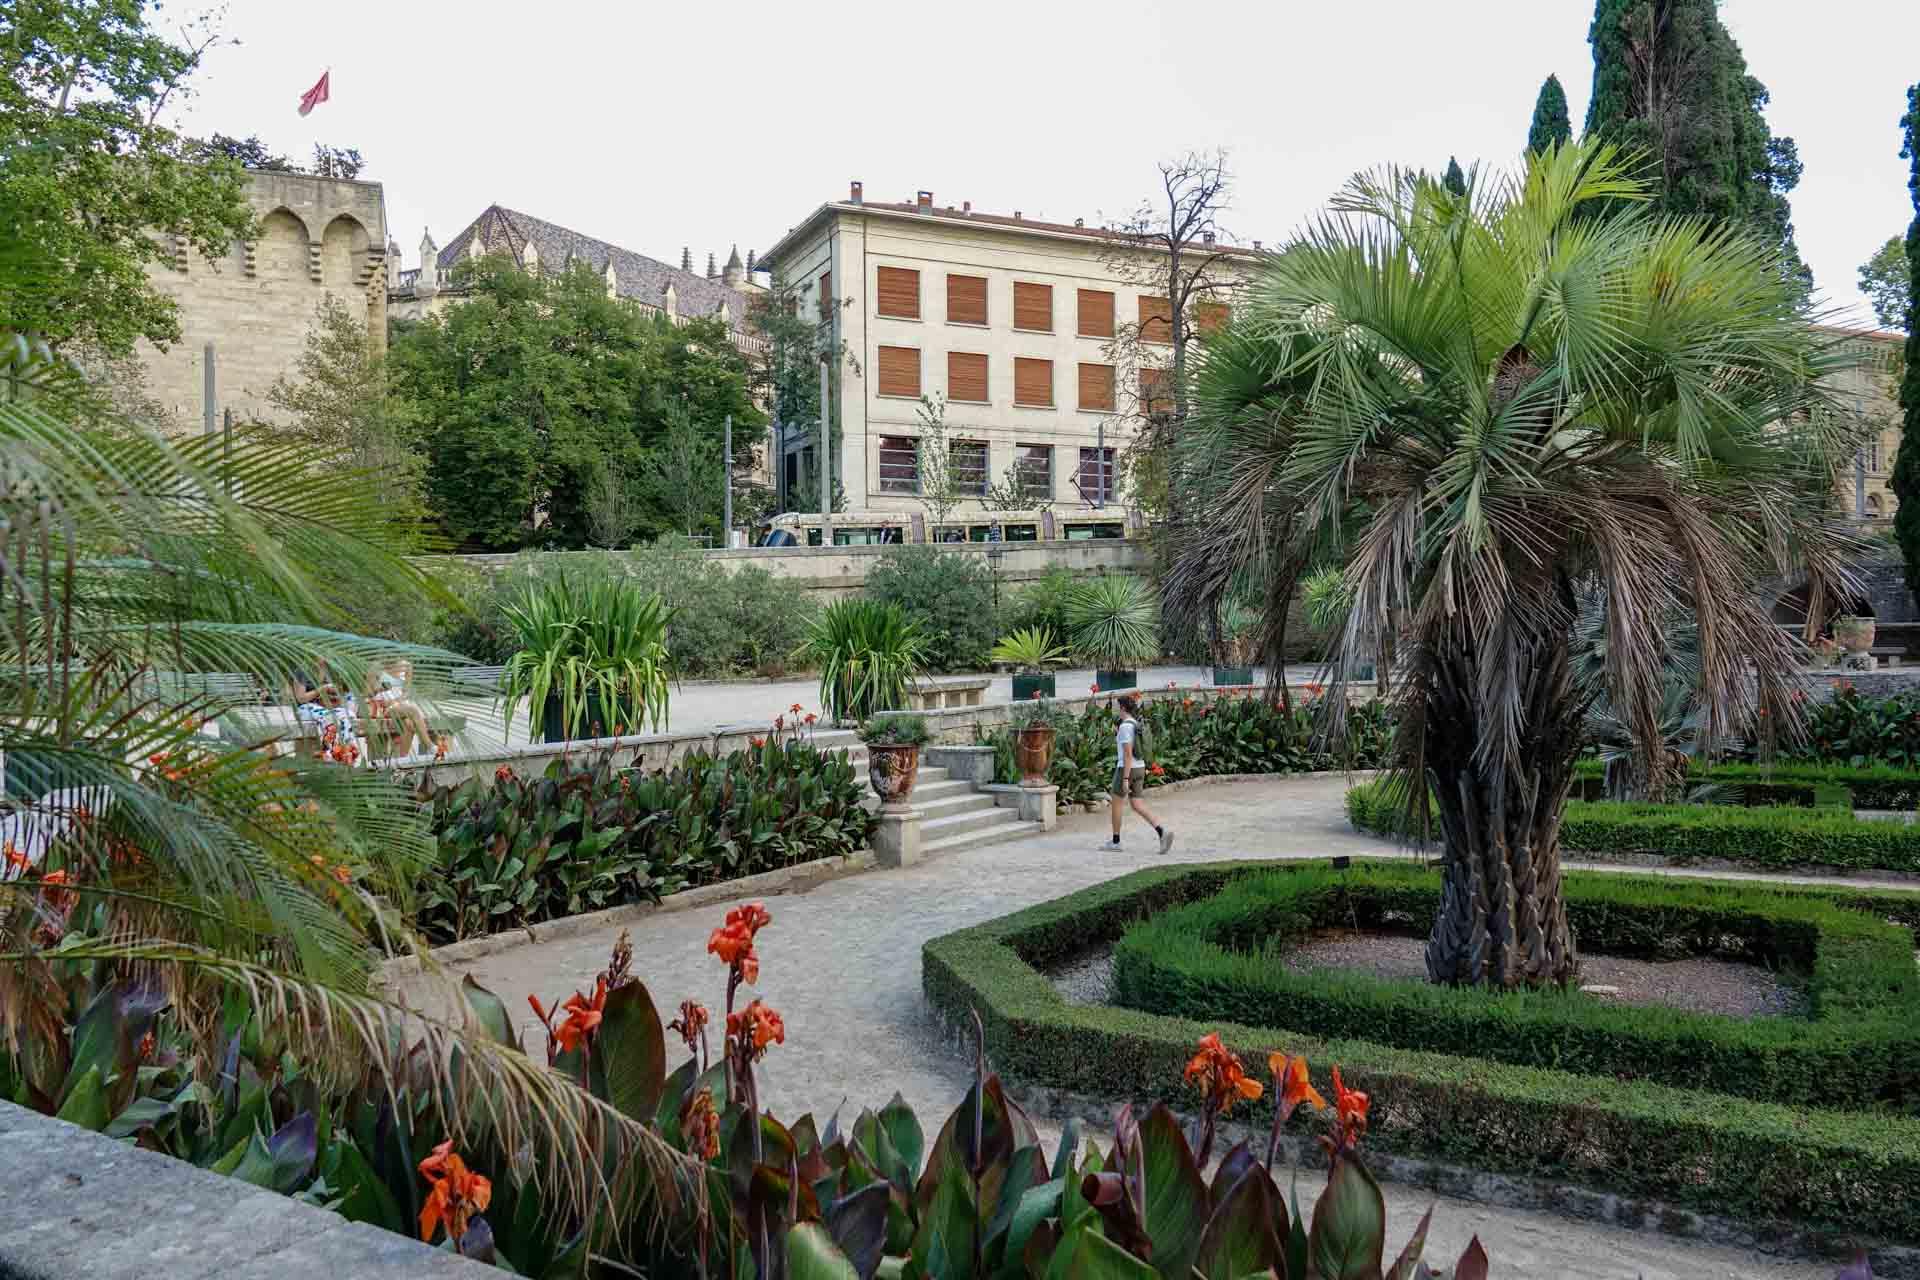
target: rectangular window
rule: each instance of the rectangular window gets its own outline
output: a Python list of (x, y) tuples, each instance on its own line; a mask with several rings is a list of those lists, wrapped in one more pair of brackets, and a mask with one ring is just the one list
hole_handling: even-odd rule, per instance
[(1052, 360), (1016, 357), (1014, 363), (1016, 405), (1050, 408), (1053, 404), (1053, 364)]
[(1012, 478), (1022, 499), (1051, 500), (1053, 487), (1053, 447), (1045, 444), (1017, 444)]
[(880, 437), (878, 448), (879, 491), (883, 493), (915, 494), (919, 492), (919, 440), (908, 437)]
[(1106, 501), (1114, 498), (1114, 451), (1111, 447), (1102, 449), (1080, 448), (1079, 453), (1078, 488), (1083, 499), (1092, 502)]
[(1193, 330), (1202, 335), (1210, 335), (1217, 332), (1228, 324), (1231, 318), (1231, 308), (1224, 303), (1212, 302), (1195, 302), (1193, 309)]
[(917, 398), (921, 393), (919, 348), (878, 346), (878, 395)]
[(1143, 368), (1139, 372), (1139, 406), (1141, 414), (1150, 417), (1171, 412), (1174, 407), (1170, 391), (1170, 371), (1165, 369)]
[(1111, 339), (1114, 335), (1115, 295), (1109, 291), (1078, 289), (1078, 334), (1084, 337)]
[(1003, 537), (1006, 542), (1031, 542), (1038, 541), (1039, 528), (1034, 523), (1003, 525)]
[(1014, 286), (1014, 313), (1013, 328), (1021, 330), (1052, 332), (1052, 286), (1015, 281)]
[(980, 277), (951, 274), (947, 275), (947, 322), (977, 325), (988, 325), (987, 279)]
[(881, 266), (877, 268), (877, 313), (882, 316), (912, 319), (920, 319), (919, 270)]
[(826, 320), (831, 317), (833, 309), (832, 286), (832, 277), (830, 271), (821, 275), (818, 280), (818, 305), (819, 315), (822, 320)]
[(1169, 300), (1163, 296), (1141, 295), (1138, 300), (1140, 337), (1143, 341), (1159, 343), (1170, 343), (1172, 339), (1171, 318), (1171, 308)]
[(990, 401), (988, 373), (988, 355), (973, 353), (950, 352), (948, 358), (948, 398), (953, 401), (983, 403)]
[(953, 441), (948, 444), (950, 476), (958, 492), (972, 496), (984, 494), (988, 488), (989, 448), (987, 442), (973, 441)]
[(1094, 363), (1081, 363), (1078, 367), (1078, 407), (1083, 410), (1112, 412), (1114, 408), (1115, 383), (1114, 366)]

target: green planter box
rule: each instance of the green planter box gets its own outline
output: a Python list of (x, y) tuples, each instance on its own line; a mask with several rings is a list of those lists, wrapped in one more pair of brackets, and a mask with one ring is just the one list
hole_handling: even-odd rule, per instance
[[(579, 740), (613, 735), (613, 722), (605, 712), (601, 699), (596, 696), (589, 699), (583, 724), (579, 733), (571, 736)], [(562, 713), (562, 702), (558, 696), (549, 696), (544, 708), (541, 722), (542, 740), (548, 743), (569, 741), (570, 735), (566, 734)]]
[(1212, 681), (1215, 686), (1244, 686), (1253, 684), (1253, 667), (1227, 667), (1215, 666), (1212, 670)]
[(1017, 673), (1012, 676), (1012, 700), (1017, 703), (1032, 699), (1036, 694), (1049, 699), (1056, 697), (1056, 677), (1052, 674)]
[(1137, 688), (1137, 671), (1133, 669), (1124, 670), (1096, 670), (1096, 679), (1099, 692), (1104, 693), (1113, 690), (1129, 690)]

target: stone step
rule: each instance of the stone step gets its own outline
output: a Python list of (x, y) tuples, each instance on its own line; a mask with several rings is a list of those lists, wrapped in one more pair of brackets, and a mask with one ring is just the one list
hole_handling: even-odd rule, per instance
[(985, 809), (975, 809), (941, 817), (924, 817), (920, 825), (923, 845), (990, 826), (1008, 823), (1019, 825), (1018, 812), (1012, 809), (1002, 809), (989, 803)]
[(1026, 838), (1041, 831), (1040, 823), (1019, 822), (1016, 811), (1007, 809), (999, 811), (1005, 816), (1002, 822), (959, 834), (931, 840), (926, 839), (926, 828), (923, 823), (922, 858), (931, 858), (981, 846), (998, 844)]
[(908, 802), (918, 808), (924, 800), (947, 798), (957, 795), (974, 793), (973, 784), (965, 780), (946, 777), (930, 780), (923, 773), (917, 781)]
[(973, 791), (964, 784), (954, 783), (949, 785), (963, 789), (944, 794), (927, 796), (917, 786), (909, 803), (922, 814), (923, 823), (960, 814), (996, 808), (994, 797), (990, 794)]

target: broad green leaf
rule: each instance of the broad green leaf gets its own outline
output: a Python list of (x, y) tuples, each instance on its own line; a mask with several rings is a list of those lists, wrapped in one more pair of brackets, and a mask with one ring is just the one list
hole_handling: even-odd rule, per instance
[(144, 1129), (154, 1128), (178, 1111), (178, 1100), (149, 1096), (136, 1099), (111, 1120), (104, 1131), (107, 1137), (124, 1138), (132, 1136)]
[(397, 1202), (354, 1143), (342, 1136), (328, 1146), (321, 1160), (321, 1166), (329, 1184), (335, 1188), (340, 1199), (334, 1210), (349, 1221), (363, 1221), (406, 1235), (409, 1225), (403, 1219)]
[(653, 1116), (667, 1078), (665, 1037), (662, 1024), (644, 983), (634, 981), (608, 992), (595, 1045), (596, 1056), (601, 1060), (607, 1083), (609, 1102), (629, 1117), (644, 1121)]
[(65, 1101), (56, 1114), (56, 1118), (99, 1133), (106, 1128), (110, 1120), (101, 1069), (98, 1065), (91, 1065), (83, 1072), (67, 1093)]
[(1147, 1280), (1159, 1276), (1154, 1268), (1115, 1244), (1096, 1229), (1095, 1220), (1088, 1220), (1065, 1236), (1055, 1251), (1046, 1273), (1048, 1280)]
[(901, 1158), (911, 1177), (911, 1171), (919, 1169), (925, 1152), (924, 1134), (916, 1116), (901, 1094), (896, 1093), (891, 1101), (878, 1114), (878, 1123), (885, 1132), (893, 1149)]
[(1286, 1227), (1286, 1210), (1265, 1169), (1257, 1166), (1249, 1170), (1214, 1208), (1204, 1230), (1198, 1250), (1197, 1267), (1211, 1280), (1235, 1280), (1247, 1274), (1285, 1265), (1281, 1239)]
[(269, 1151), (265, 1141), (256, 1130), (248, 1139), (241, 1153), (241, 1157), (231, 1170), (227, 1171), (235, 1179), (268, 1189), (274, 1189), (277, 1169), (273, 1154)]
[(1385, 1280), (1412, 1280), (1423, 1253), (1426, 1236), (1432, 1219), (1434, 1207), (1430, 1206), (1388, 1273)]
[(940, 1280), (974, 1280), (973, 1249), (977, 1218), (970, 1182), (956, 1163), (948, 1167), (935, 1192), (921, 1223), (912, 1251), (912, 1261), (922, 1275)]
[(75, 1023), (71, 1038), (71, 1066), (59, 1100), (64, 1105), (89, 1070), (95, 1071), (102, 1085), (112, 1076), (121, 1057), (116, 1045), (122, 1031), (118, 1014), (118, 988), (109, 984), (99, 990)]
[(303, 1111), (274, 1132), (266, 1144), (273, 1163), (272, 1188), (283, 1193), (292, 1192), (311, 1175), (317, 1154), (317, 1126), (313, 1113)]
[(471, 975), (467, 974), (462, 979), (462, 992), (468, 1005), (477, 1016), (489, 1035), (499, 1044), (522, 1051), (521, 1042), (514, 1028), (513, 1021), (503, 1001), (494, 993), (477, 982)]
[(1002, 1274), (1017, 1273), (1023, 1263), (1028, 1243), (1038, 1229), (1050, 1218), (1057, 1218), (1061, 1211), (1061, 1199), (1066, 1180), (1057, 1178), (1028, 1189), (1020, 1198), (1007, 1225), (1004, 1241), (998, 1242)]
[(1138, 1140), (1145, 1158), (1146, 1199), (1144, 1225), (1153, 1244), (1152, 1264), (1168, 1280), (1186, 1280), (1199, 1249), (1210, 1206), (1209, 1193), (1177, 1120), (1164, 1105), (1155, 1106), (1138, 1128)]
[(825, 1206), (824, 1222), (834, 1244), (853, 1266), (861, 1280), (870, 1280), (882, 1257), (887, 1236), (889, 1212), (895, 1191), (886, 1181), (876, 1181)]
[(1314, 1210), (1308, 1236), (1309, 1269), (1324, 1280), (1369, 1280), (1380, 1275), (1385, 1233), (1385, 1204), (1374, 1178), (1352, 1154), (1338, 1158)]
[(787, 1232), (786, 1249), (786, 1275), (789, 1280), (865, 1280), (846, 1256), (837, 1249), (828, 1233), (818, 1224), (807, 1223), (793, 1227)]
[(1299, 1209), (1297, 1170), (1290, 1186), (1291, 1220), (1285, 1241), (1286, 1267), (1284, 1274), (1291, 1280), (1304, 1280), (1308, 1273), (1308, 1241), (1306, 1231), (1306, 1220)]

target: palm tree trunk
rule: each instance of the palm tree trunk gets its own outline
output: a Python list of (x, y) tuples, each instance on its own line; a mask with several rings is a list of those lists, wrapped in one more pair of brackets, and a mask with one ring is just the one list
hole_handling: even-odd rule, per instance
[(1494, 731), (1497, 709), (1480, 706), (1473, 637), (1459, 632), (1435, 665), (1428, 695), (1428, 771), (1444, 852), (1441, 902), (1426, 952), (1429, 978), (1436, 983), (1506, 988), (1563, 985), (1577, 977), (1579, 963), (1562, 896), (1560, 829), (1579, 743), (1583, 707), (1573, 685), (1566, 630), (1547, 625), (1512, 643), (1522, 734), (1516, 760), (1476, 756), (1484, 725)]

